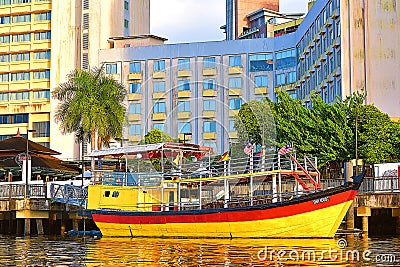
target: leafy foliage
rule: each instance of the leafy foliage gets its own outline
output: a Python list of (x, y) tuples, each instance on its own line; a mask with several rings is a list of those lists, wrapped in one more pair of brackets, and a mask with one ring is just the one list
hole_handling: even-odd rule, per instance
[[(235, 127), (242, 145), (252, 138), (255, 143), (263, 143), (273, 146), (277, 149), (290, 142), (294, 142), (296, 153), (300, 156), (305, 154), (317, 156), (319, 166), (323, 166), (333, 162), (341, 162), (355, 158), (356, 138), (358, 150), (358, 158), (362, 158), (367, 163), (374, 163), (398, 161), (400, 157), (400, 123), (391, 121), (388, 115), (381, 112), (374, 105), (363, 105), (366, 98), (366, 93), (362, 89), (361, 92), (356, 92), (342, 101), (338, 99), (334, 104), (326, 104), (318, 94), (311, 95), (311, 108), (307, 108), (302, 101), (292, 99), (286, 91), (277, 91), (277, 102), (273, 103), (269, 101), (251, 101), (243, 105), (235, 119)], [(235, 147), (236, 150), (241, 151)]]
[(140, 144), (153, 144), (167, 142), (171, 142), (175, 141), (170, 135), (158, 129), (153, 129), (147, 133), (144, 138), (140, 142)]
[(95, 141), (96, 132), (98, 137), (97, 141), (100, 149), (104, 142), (107, 146), (110, 138), (122, 138), (122, 128), (125, 121), (126, 108), (123, 103), (126, 95), (126, 91), (124, 85), (105, 75), (103, 68), (94, 68), (88, 71), (77, 69), (71, 72), (67, 77), (67, 81), (61, 84), (54, 90), (52, 94), (54, 98), (60, 101), (55, 114), (55, 121), (60, 124), (60, 128), (63, 133), (74, 133), (79, 141), (84, 141), (91, 137), (92, 150), (95, 148)]

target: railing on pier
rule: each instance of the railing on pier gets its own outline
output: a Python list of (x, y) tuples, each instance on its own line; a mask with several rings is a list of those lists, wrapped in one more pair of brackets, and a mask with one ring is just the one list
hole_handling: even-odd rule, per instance
[[(13, 183), (5, 184), (4, 183), (0, 185), (0, 199), (7, 199), (11, 198), (16, 199), (21, 199), (25, 198), (25, 184), (17, 184)], [(46, 194), (47, 190), (46, 184), (29, 184), (27, 188), (27, 193), (26, 197), (29, 198), (46, 198)]]
[[(371, 193), (396, 192), (400, 192), (400, 177), (365, 177), (363, 182), (359, 190), (360, 193)], [(344, 184), (344, 179), (322, 179), (321, 184), (323, 189), (327, 188), (334, 187)]]
[(50, 188), (51, 195), (51, 199), (56, 202), (68, 204), (77, 206), (86, 207), (87, 201), (88, 192), (87, 191), (87, 187), (78, 186), (69, 184), (61, 184), (51, 183)]

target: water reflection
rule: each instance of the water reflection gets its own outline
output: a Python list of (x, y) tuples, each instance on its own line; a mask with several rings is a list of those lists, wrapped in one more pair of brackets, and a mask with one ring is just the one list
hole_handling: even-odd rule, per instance
[(400, 238), (369, 239), (347, 237), (346, 239), (235, 239), (152, 239), (148, 238), (132, 239), (128, 238), (76, 239), (53, 239), (45, 237), (28, 238), (0, 237), (0, 266), (378, 266), (400, 266)]

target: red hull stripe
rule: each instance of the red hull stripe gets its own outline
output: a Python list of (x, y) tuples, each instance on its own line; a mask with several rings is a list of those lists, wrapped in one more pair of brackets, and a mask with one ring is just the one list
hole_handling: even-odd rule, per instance
[(116, 210), (115, 214), (92, 214), (94, 222), (126, 224), (154, 224), (177, 223), (203, 223), (230, 222), (237, 222), (263, 220), (286, 217), (309, 212), (343, 203), (350, 200), (353, 200), (357, 192), (355, 189), (329, 196), (328, 199), (324, 198), (319, 199), (319, 203), (314, 203), (314, 201), (308, 201), (291, 205), (271, 208), (254, 210), (231, 211), (200, 214), (175, 214), (168, 215), (168, 212), (155, 212), (154, 216), (148, 215), (144, 216), (136, 215), (124, 215)]

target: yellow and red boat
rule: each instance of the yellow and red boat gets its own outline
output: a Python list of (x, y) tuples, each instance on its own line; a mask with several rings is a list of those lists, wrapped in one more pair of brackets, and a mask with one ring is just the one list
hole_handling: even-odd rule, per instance
[[(252, 153), (244, 161), (226, 160), (211, 162), (212, 148), (191, 144), (164, 143), (159, 144), (124, 147), (91, 152), (88, 156), (100, 158), (111, 156), (125, 159), (124, 164), (119, 161), (119, 166), (125, 165), (126, 172), (117, 172), (113, 170), (103, 170), (93, 171), (93, 184), (88, 187), (88, 208), (94, 221), (104, 236), (132, 237), (237, 238), (257, 238), (268, 237), (291, 238), (330, 238), (334, 236), (357, 193), (363, 178), (363, 174), (353, 177), (352, 181), (333, 188), (321, 189), (320, 174), (311, 159), (305, 158), (302, 165), (292, 154), (289, 159), (280, 155), (254, 157)], [(153, 160), (153, 164), (140, 164), (138, 160)], [(175, 158), (176, 165), (171, 163), (172, 169), (165, 167)], [(183, 160), (190, 157), (197, 162)]]

